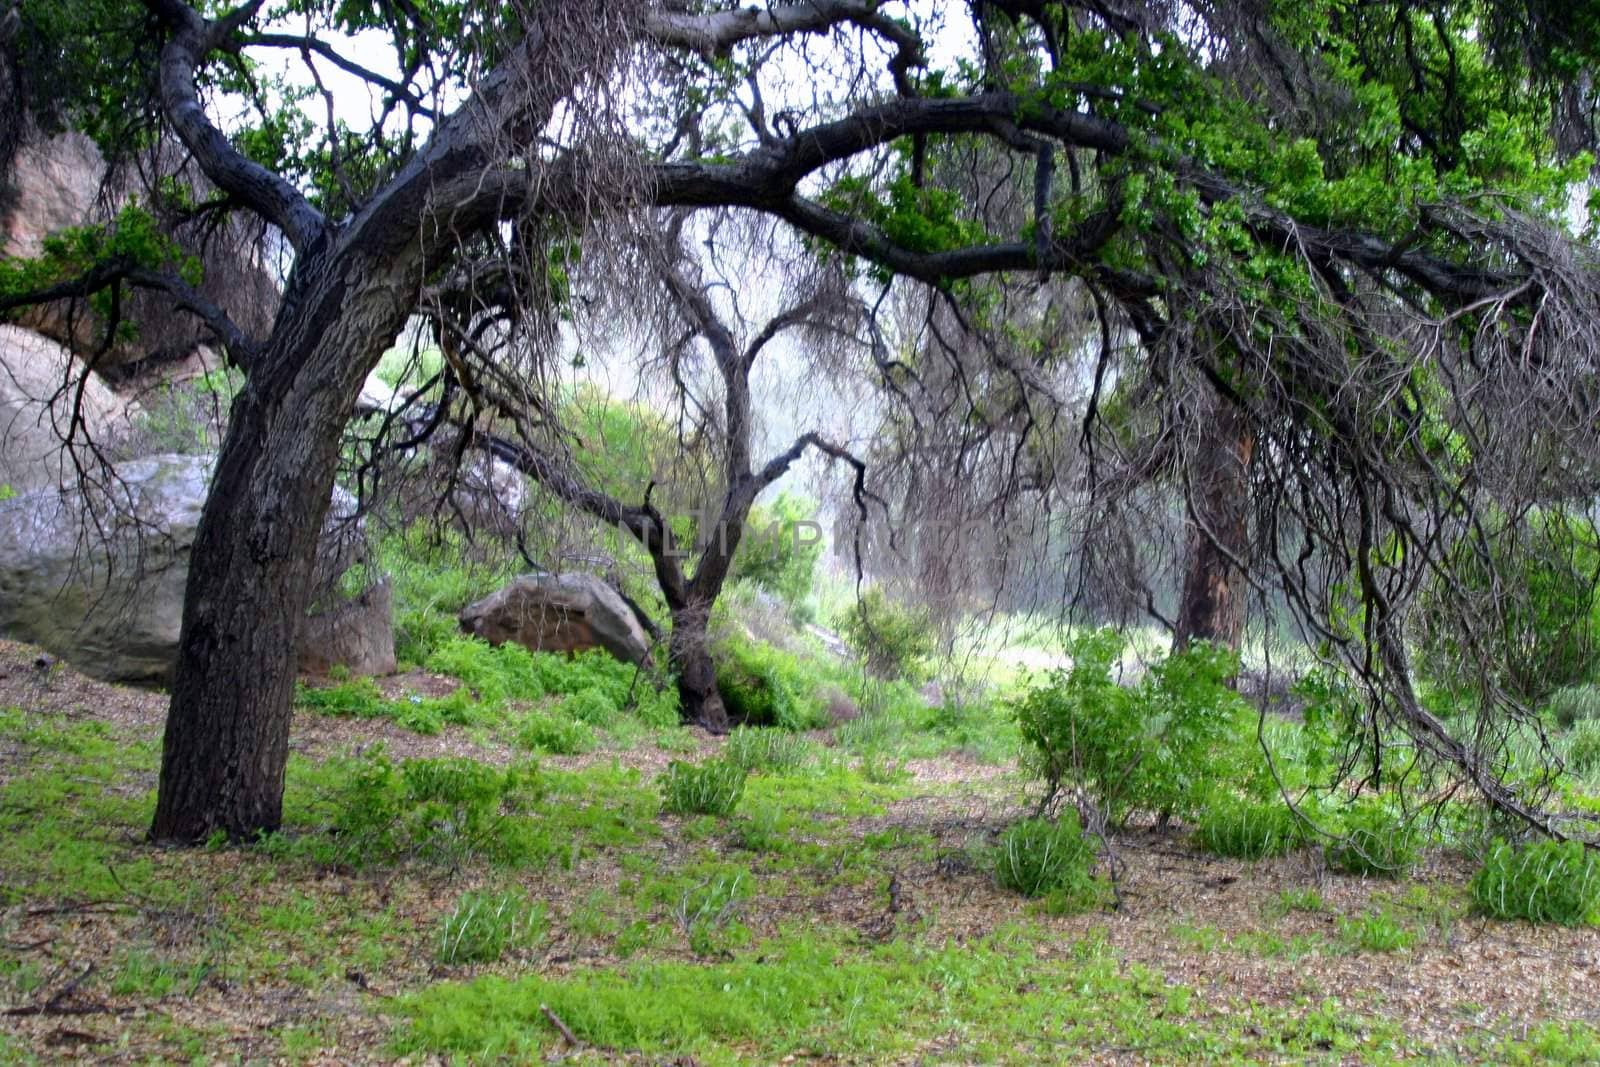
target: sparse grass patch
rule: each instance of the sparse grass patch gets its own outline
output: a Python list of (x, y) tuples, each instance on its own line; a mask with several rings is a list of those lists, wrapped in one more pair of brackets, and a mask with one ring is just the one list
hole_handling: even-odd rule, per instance
[(1484, 913), (1498, 919), (1522, 919), (1532, 922), (1565, 925), (1600, 924), (1600, 858), (1576, 841), (1556, 842), (1547, 840), (1516, 847), (1497, 841), (1469, 887), (1475, 905)]
[(1378, 910), (1354, 919), (1340, 919), (1338, 925), (1339, 941), (1350, 951), (1389, 952), (1410, 948), (1417, 940), (1416, 933), (1400, 922), (1387, 910)]
[(507, 952), (529, 947), (544, 937), (547, 926), (544, 906), (530, 899), (525, 890), (514, 889), (499, 892), (475, 891), (463, 894), (450, 914), (444, 916), (440, 924), (437, 954), (440, 961), (447, 964), (497, 961)]
[(812, 745), (804, 738), (782, 730), (739, 727), (728, 736), (721, 754), (723, 760), (750, 773), (773, 772), (792, 773), (808, 765), (813, 758)]
[(664, 810), (674, 814), (694, 814), (727, 815), (732, 813), (744, 793), (746, 770), (725, 760), (711, 760), (699, 765), (676, 761), (671, 762), (661, 784)]

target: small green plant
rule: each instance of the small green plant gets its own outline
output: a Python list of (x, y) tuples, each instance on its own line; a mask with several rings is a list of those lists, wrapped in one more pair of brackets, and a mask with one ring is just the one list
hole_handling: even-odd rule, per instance
[(1196, 833), (1196, 841), (1202, 848), (1219, 855), (1251, 860), (1286, 855), (1303, 841), (1302, 827), (1296, 814), (1281, 801), (1250, 802), (1228, 799), (1214, 804), (1203, 814)]
[(1418, 829), (1380, 800), (1370, 799), (1353, 804), (1342, 814), (1343, 834), (1323, 847), (1325, 862), (1334, 870), (1357, 875), (1399, 878), (1408, 874), (1419, 858), (1423, 838)]
[(772, 772), (787, 773), (801, 769), (809, 763), (812, 757), (811, 745), (803, 738), (786, 731), (771, 729), (741, 727), (734, 730), (728, 737), (722, 752), (722, 759), (748, 772)]
[(1280, 892), (1273, 908), (1280, 914), (1287, 914), (1291, 912), (1321, 912), (1327, 909), (1326, 902), (1319, 891), (1312, 886), (1293, 889), (1287, 889)]
[(746, 770), (725, 760), (712, 760), (699, 765), (676, 761), (671, 762), (662, 780), (663, 805), (666, 811), (676, 814), (728, 815), (736, 808), (744, 792)]
[(1057, 820), (1030, 818), (1015, 823), (1002, 832), (997, 843), (994, 872), (997, 882), (1003, 887), (1031, 897), (1053, 897), (1064, 904), (1089, 905), (1098, 897), (1099, 886), (1092, 873), (1095, 851), (1091, 841), (1082, 832), (1076, 811), (1066, 808)]
[(561, 704), (561, 711), (576, 721), (600, 728), (610, 726), (620, 714), (617, 704), (609, 695), (599, 689), (588, 689), (567, 695)]
[(583, 722), (568, 718), (560, 713), (536, 709), (523, 714), (516, 722), (514, 735), (517, 743), (522, 747), (555, 755), (575, 755), (590, 751), (595, 747), (596, 741), (593, 731)]
[(470, 892), (463, 894), (451, 913), (443, 918), (440, 927), (438, 957), (441, 962), (452, 965), (467, 962), (492, 962), (500, 959), (506, 952), (528, 947), (536, 943), (545, 935), (546, 923), (544, 907), (530, 899), (524, 890), (498, 892)]
[(735, 721), (754, 726), (776, 726), (797, 731), (825, 726), (825, 712), (820, 695), (821, 680), (794, 655), (764, 643), (735, 639), (723, 643), (718, 650), (717, 686), (729, 714)]
[[(525, 811), (543, 795), (543, 780), (536, 766), (495, 767), (463, 758), (417, 759), (395, 763), (379, 748), (358, 758), (329, 760), (329, 777), (337, 782), (326, 813), (329, 847), (319, 847), (320, 837), (306, 841), (314, 858), (333, 864), (361, 866), (409, 857), (454, 867), (476, 859), (512, 865), (528, 862), (541, 853), (543, 844), (532, 820), (512, 817)], [(282, 844), (269, 839), (269, 848)]]
[(1468, 887), (1476, 908), (1488, 915), (1500, 919), (1522, 919), (1532, 922), (1565, 925), (1600, 924), (1600, 858), (1576, 841), (1560, 842), (1545, 840), (1517, 847), (1497, 840), (1483, 865)]
[(1600, 720), (1600, 684), (1583, 684), (1561, 688), (1549, 696), (1546, 706), (1548, 713), (1561, 729), (1572, 729), (1576, 724), (1591, 720)]
[(1578, 775), (1586, 776), (1600, 770), (1600, 720), (1584, 719), (1574, 725), (1567, 737), (1566, 759), (1568, 768)]
[(868, 672), (877, 677), (889, 679), (901, 678), (916, 684), (928, 676), (927, 662), (936, 649), (936, 631), (931, 617), (926, 610), (903, 606), (889, 599), (880, 588), (875, 587), (866, 591), (846, 612), (839, 622), (839, 629), (846, 641), (861, 657)]
[(1341, 919), (1338, 924), (1339, 940), (1352, 951), (1384, 952), (1397, 951), (1411, 947), (1417, 939), (1416, 933), (1403, 925), (1386, 911), (1370, 913), (1358, 919)]

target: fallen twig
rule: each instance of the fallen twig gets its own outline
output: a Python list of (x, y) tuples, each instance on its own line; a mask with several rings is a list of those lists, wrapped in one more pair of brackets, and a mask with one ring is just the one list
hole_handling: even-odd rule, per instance
[(566, 1043), (571, 1047), (578, 1047), (582, 1044), (577, 1037), (558, 1015), (547, 1005), (540, 1004), (540, 1011), (558, 1032)]

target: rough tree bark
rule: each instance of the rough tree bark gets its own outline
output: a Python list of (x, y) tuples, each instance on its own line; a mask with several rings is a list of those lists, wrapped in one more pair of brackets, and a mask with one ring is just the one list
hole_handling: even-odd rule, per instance
[(340, 437), (367, 371), (405, 322), (410, 306), (402, 298), (406, 263), (361, 263), (352, 255), (328, 255), (300, 263), (271, 342), (254, 360), (246, 388), (235, 405), (193, 547), (180, 640), (179, 664), (164, 736), (158, 803), (150, 834), (156, 840), (186, 842), (205, 839), (217, 831), (240, 838), (279, 826), (295, 673), (296, 633), (306, 612), (317, 542), (333, 487)]
[(1196, 450), (1187, 463), (1185, 493), (1187, 513), (1184, 576), (1174, 631), (1173, 652), (1182, 651), (1195, 641), (1204, 640), (1238, 651), (1242, 641), (1245, 617), (1245, 576), (1238, 564), (1249, 559), (1249, 469), (1254, 449), (1254, 437), (1245, 419), (1230, 401), (1211, 393), (1210, 406)]

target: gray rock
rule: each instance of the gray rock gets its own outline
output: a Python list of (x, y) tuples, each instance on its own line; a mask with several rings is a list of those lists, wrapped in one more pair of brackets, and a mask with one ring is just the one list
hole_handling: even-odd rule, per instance
[(352, 599), (339, 602), (325, 611), (306, 617), (300, 636), (299, 668), (303, 673), (328, 674), (336, 664), (356, 676), (388, 675), (396, 670), (391, 589), (388, 580), (383, 580)]
[(497, 592), (465, 608), (460, 615), (462, 630), (497, 645), (511, 640), (530, 649), (559, 652), (602, 648), (623, 662), (642, 664), (649, 658), (650, 641), (636, 616), (619, 594), (599, 578), (586, 574), (522, 575)]
[[(50, 339), (16, 326), (0, 325), (0, 484), (16, 494), (42, 488), (57, 488), (77, 478), (74, 462), (62, 441), (71, 433), (76, 448), (116, 446), (129, 432), (129, 409), (100, 379), (64, 348)], [(82, 421), (75, 427), (74, 416)]]
[[(211, 478), (214, 456), (158, 455), (122, 463), (95, 488), (41, 489), (0, 502), (0, 634), (37, 644), (86, 673), (105, 680), (141, 684), (168, 685), (175, 666), (189, 556)], [(326, 576), (359, 557), (359, 525), (349, 519), (354, 503), (342, 492), (334, 500), (318, 568)], [(326, 642), (327, 626), (313, 632)]]

